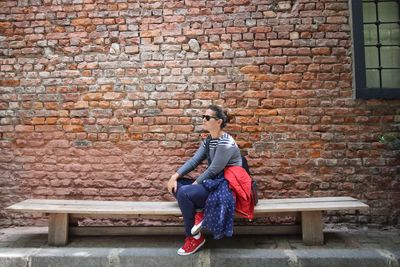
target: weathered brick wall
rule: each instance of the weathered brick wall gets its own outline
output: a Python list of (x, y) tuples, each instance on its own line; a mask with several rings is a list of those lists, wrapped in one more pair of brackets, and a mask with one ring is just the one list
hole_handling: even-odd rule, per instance
[[(0, 186), (0, 225), (17, 225), (37, 223), (43, 220), (39, 213), (33, 216), (7, 213), (3, 207), (26, 198), (54, 198), (140, 200), (172, 200), (165, 187), (166, 180), (195, 150), (198, 145), (202, 111), (212, 102), (228, 107), (235, 118), (229, 129), (248, 156), (254, 176), (259, 185), (260, 197), (269, 198), (304, 196), (325, 196), (348, 195), (367, 201), (372, 210), (360, 217), (362, 222), (377, 224), (398, 224), (400, 196), (399, 187), (399, 152), (378, 142), (379, 135), (399, 131), (400, 101), (353, 100), (351, 32), (348, 1), (309, 0), (287, 1), (265, 0), (198, 1), (92, 0), (20, 0), (0, 2)], [(331, 221), (355, 222), (356, 217), (351, 214), (332, 214)]]

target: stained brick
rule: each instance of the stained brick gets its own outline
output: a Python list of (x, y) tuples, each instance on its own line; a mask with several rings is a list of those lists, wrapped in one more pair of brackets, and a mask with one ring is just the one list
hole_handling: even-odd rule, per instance
[(281, 47), (290, 46), (292, 45), (292, 41), (288, 40), (271, 40), (270, 43), (271, 46), (274, 47)]

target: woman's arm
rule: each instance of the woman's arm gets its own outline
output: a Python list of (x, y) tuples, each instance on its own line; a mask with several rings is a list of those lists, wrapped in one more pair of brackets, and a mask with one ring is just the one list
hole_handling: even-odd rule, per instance
[(204, 141), (202, 141), (199, 148), (191, 159), (187, 160), (183, 166), (179, 168), (177, 172), (179, 175), (181, 177), (185, 175), (193, 170), (207, 157), (206, 155), (206, 151), (204, 143)]
[(178, 171), (171, 176), (167, 184), (168, 192), (172, 193), (176, 192), (177, 188), (177, 179), (185, 175), (197, 167), (206, 157), (206, 151), (205, 146), (203, 141), (193, 157), (190, 160), (186, 161), (184, 165), (178, 169)]
[(214, 157), (210, 165), (196, 180), (199, 184), (203, 182), (206, 179), (214, 178), (216, 176), (222, 171), (224, 170), (232, 156), (237, 148), (235, 146), (228, 144), (218, 144)]

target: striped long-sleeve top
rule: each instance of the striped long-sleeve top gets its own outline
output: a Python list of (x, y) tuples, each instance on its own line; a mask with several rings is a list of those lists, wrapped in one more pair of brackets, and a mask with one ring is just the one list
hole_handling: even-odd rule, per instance
[[(235, 141), (232, 136), (225, 132), (220, 138), (216, 139), (211, 139), (209, 143), (209, 151), (211, 162), (208, 167), (196, 180), (200, 184), (206, 179), (210, 179), (214, 178), (223, 171), (225, 167), (230, 166), (242, 166), (242, 161), (240, 151)], [(179, 168), (177, 172), (181, 177), (187, 174), (196, 168), (203, 160), (207, 158), (206, 142), (205, 140), (201, 142), (200, 146), (192, 158), (185, 162), (183, 166)]]

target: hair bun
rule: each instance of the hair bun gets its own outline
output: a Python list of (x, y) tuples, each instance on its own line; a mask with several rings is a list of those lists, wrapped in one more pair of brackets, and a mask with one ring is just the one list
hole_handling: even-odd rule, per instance
[(225, 123), (229, 123), (232, 119), (232, 117), (228, 112), (227, 110), (224, 111), (225, 119)]

